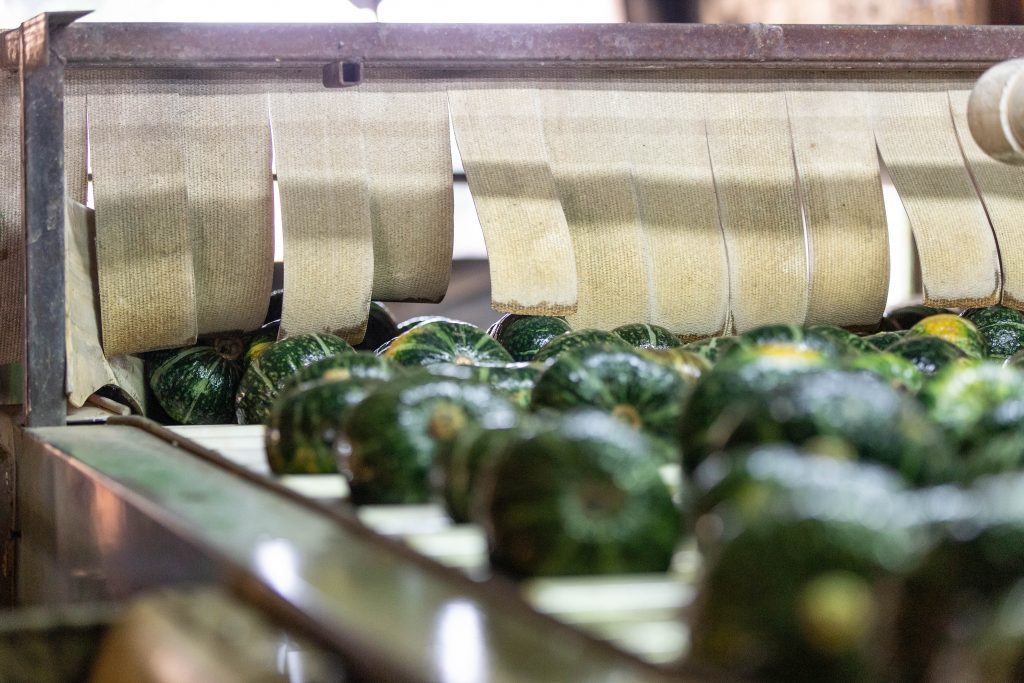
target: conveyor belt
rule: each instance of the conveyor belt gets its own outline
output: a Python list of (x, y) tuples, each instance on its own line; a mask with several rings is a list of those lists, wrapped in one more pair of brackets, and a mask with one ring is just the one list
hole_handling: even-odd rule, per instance
[[(681, 613), (693, 597), (692, 582), (696, 574), (698, 558), (693, 548), (683, 548), (677, 554), (670, 574), (606, 577), (552, 578), (527, 581), (520, 584), (523, 597), (536, 609), (606, 640), (652, 663), (676, 661), (684, 654), (688, 641), (688, 632)], [(477, 525), (454, 525), (440, 505), (409, 505), (405, 506), (363, 506), (356, 513), (362, 522), (380, 534), (400, 539), (418, 552), (475, 578), (484, 579), (490, 572), (483, 532)], [(256, 473), (271, 476), (265, 456), (262, 426), (173, 426), (170, 430)], [(277, 481), (296, 492), (331, 506), (343, 506), (349, 489), (341, 475), (293, 475), (277, 477)], [(662, 473), (669, 482), (678, 482), (678, 469), (669, 466)]]

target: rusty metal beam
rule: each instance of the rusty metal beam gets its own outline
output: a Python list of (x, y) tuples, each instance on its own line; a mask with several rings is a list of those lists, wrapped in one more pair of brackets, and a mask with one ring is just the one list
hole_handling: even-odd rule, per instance
[[(886, 26), (635, 24), (591, 25), (254, 24), (115, 24), (93, 23), (72, 25), (57, 38), (57, 50), (71, 66), (154, 67), (236, 66), (249, 67), (316, 65), (344, 62), (386, 65), (451, 66), (458, 67), (521, 64), (535, 66), (559, 66), (585, 64), (643, 68), (677, 65), (781, 65), (792, 68), (976, 68), (1024, 54), (1024, 28), (1008, 26)], [(6, 59), (0, 51), (0, 67)]]

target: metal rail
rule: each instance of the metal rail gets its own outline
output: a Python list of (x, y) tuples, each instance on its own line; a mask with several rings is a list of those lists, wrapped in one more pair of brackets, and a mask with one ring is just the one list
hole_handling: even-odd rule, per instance
[(63, 245), (63, 82), (66, 68), (110, 67), (232, 70), (311, 66), (322, 67), (324, 86), (356, 85), (363, 77), (363, 67), (412, 67), (413, 77), (488, 75), (496, 69), (549, 69), (561, 79), (595, 69), (628, 70), (638, 73), (677, 68), (781, 68), (793, 71), (845, 70), (978, 73), (995, 62), (1024, 55), (1024, 28), (993, 26), (881, 26), (633, 24), (619, 25), (405, 25), (374, 24), (328, 25), (292, 24), (69, 24), (85, 13), (49, 13), (37, 17), (0, 36), (0, 68), (19, 70), (23, 101), (23, 149), (27, 278), (24, 420), (31, 425), (55, 425), (64, 423)]

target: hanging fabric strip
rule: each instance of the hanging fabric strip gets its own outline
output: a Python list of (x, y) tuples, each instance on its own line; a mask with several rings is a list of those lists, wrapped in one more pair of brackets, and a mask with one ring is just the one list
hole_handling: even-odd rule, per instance
[(969, 91), (952, 91), (948, 93), (955, 127), (962, 151), (989, 218), (999, 248), (1002, 280), (1001, 304), (1019, 309), (1024, 309), (1024, 167), (1011, 165), (995, 160), (983, 151), (974, 140), (968, 125), (967, 104), (970, 95)]
[(651, 311), (645, 246), (632, 176), (627, 130), (631, 123), (609, 101), (609, 92), (574, 90), (540, 90), (539, 95), (544, 122), (544, 134), (551, 166), (573, 243), (578, 286), (578, 308), (568, 319), (571, 327), (609, 329), (624, 324), (648, 320)]
[(810, 287), (806, 323), (811, 324), (831, 324), (854, 328), (873, 328), (885, 310), (889, 277), (889, 247), (878, 160), (869, 109), (863, 96), (856, 92), (787, 92), (787, 98), (800, 190), (806, 223), (810, 269)]
[(96, 215), (96, 243), (103, 349), (108, 356), (190, 345), (196, 340), (196, 303), (191, 239), (188, 222), (183, 130), (179, 95), (165, 92), (146, 92), (144, 84), (126, 84), (120, 93), (88, 95), (89, 134)]
[(84, 89), (73, 80), (69, 80), (65, 86), (64, 111), (64, 154), (65, 176), (65, 197), (81, 204), (86, 203), (88, 179), (87, 156), (87, 104)]
[(20, 99), (17, 75), (0, 71), (0, 189), (0, 279), (0, 365), (22, 361), (24, 338), (24, 241), (22, 227), (22, 185), (20, 139)]
[(563, 315), (576, 312), (577, 278), (571, 238), (547, 157), (537, 94), (534, 89), (514, 90), (457, 90), (449, 92), (451, 116), (464, 168), (485, 238), (490, 271), (492, 306), (496, 311), (540, 315)]
[[(386, 83), (387, 90), (375, 90), (370, 86), (362, 86), (356, 99), (360, 107), (373, 222), (374, 274), (373, 297), (385, 301), (441, 301), (447, 290), (451, 269), (454, 228), (451, 149), (446, 91), (439, 85), (430, 90), (414, 84), (404, 91), (399, 83)], [(335, 130), (334, 135), (351, 135), (356, 121), (348, 121), (349, 128)]]
[(284, 301), (280, 336), (310, 333), (334, 333), (353, 343), (361, 341), (365, 332), (373, 281), (373, 238), (366, 163), (360, 126), (359, 93), (334, 91), (309, 93), (275, 93), (269, 96), (284, 239)]
[(983, 206), (965, 165), (953, 124), (947, 92), (879, 92), (871, 97), (875, 112), (875, 132), (879, 151), (908, 214), (918, 250), (926, 304), (939, 306), (962, 307), (990, 305), (999, 302), (1001, 282), (1000, 265), (995, 239)]
[(272, 285), (273, 263), (273, 211), (272, 148), (267, 96), (232, 91), (230, 85), (195, 83), (184, 87), (182, 94), (189, 219), (194, 246), (198, 330), (199, 334), (256, 329), (264, 322)]
[(719, 218), (706, 135), (704, 98), (701, 94), (682, 92), (633, 92), (620, 92), (613, 102), (624, 116), (637, 123), (628, 127), (627, 137), (644, 237), (648, 248), (649, 276), (653, 294), (650, 321), (686, 338), (697, 338), (721, 334), (726, 327), (729, 309), (729, 283), (728, 260)]
[(736, 332), (771, 323), (803, 324), (807, 313), (808, 297), (808, 267), (785, 95), (781, 92), (735, 92), (708, 94), (708, 140), (723, 230), (729, 256), (731, 316)]

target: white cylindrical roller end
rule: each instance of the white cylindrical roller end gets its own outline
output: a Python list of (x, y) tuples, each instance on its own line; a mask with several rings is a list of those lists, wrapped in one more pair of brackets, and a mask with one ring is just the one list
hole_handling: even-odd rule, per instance
[(980, 77), (969, 98), (967, 116), (971, 132), (978, 145), (988, 154), (997, 160), (1016, 165), (1024, 165), (1024, 76), (1024, 58), (996, 64)]

